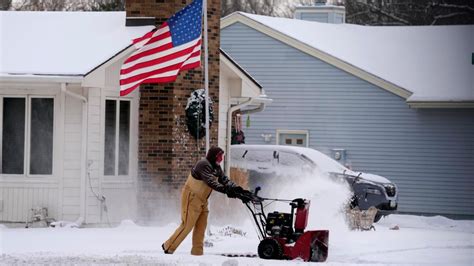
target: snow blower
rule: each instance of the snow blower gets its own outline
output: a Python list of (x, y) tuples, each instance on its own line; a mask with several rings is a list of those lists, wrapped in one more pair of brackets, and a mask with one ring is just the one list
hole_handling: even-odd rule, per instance
[[(299, 198), (293, 200), (262, 198), (257, 195), (260, 188), (257, 187), (254, 194), (246, 190), (239, 196), (250, 211), (257, 227), (260, 241), (258, 248), (258, 254), (261, 259), (302, 259), (303, 261), (320, 262), (326, 261), (328, 254), (328, 244), (329, 230), (317, 230), (305, 231), (308, 221), (310, 201), (305, 199)], [(273, 202), (288, 202), (291, 207), (290, 213), (284, 213), (276, 211), (266, 214), (264, 208)]]

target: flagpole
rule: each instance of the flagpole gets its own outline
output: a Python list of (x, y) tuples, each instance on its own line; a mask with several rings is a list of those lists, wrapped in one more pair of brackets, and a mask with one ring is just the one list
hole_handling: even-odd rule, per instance
[(209, 89), (208, 72), (209, 74), (208, 67), (208, 33), (207, 10), (207, 0), (203, 0), (203, 8), (204, 30), (204, 68), (205, 102), (205, 119), (206, 141), (206, 154), (209, 149), (210, 142), (209, 119)]

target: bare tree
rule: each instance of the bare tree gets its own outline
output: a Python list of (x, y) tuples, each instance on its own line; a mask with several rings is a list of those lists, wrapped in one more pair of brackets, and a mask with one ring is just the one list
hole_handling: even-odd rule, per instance
[(125, 0), (95, 0), (90, 2), (90, 10), (95, 11), (124, 11), (125, 9)]
[[(40, 11), (121, 11), (125, 10), (124, 0), (16, 0), (12, 6), (13, 10)], [(0, 0), (0, 4), (6, 0)], [(7, 2), (12, 2), (11, 0)]]
[(14, 1), (11, 7), (11, 9), (19, 11), (71, 11), (86, 10), (89, 5), (89, 0), (20, 0), (18, 1)]
[(10, 0), (0, 0), (0, 10), (9, 10), (11, 6), (12, 1)]
[(472, 1), (458, 0), (363, 0), (346, 0), (345, 3), (347, 13), (346, 20), (348, 23), (368, 25), (425, 25), (474, 24), (474, 4)]
[(223, 17), (237, 11), (241, 11), (243, 12), (262, 15), (284, 17), (292, 17), (294, 8), (297, 4), (308, 3), (312, 0), (295, 0), (291, 1), (285, 0), (221, 0), (221, 16)]

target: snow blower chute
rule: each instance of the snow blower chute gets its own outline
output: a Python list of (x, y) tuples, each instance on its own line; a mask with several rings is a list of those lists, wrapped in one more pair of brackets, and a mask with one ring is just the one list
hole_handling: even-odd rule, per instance
[[(240, 197), (250, 211), (257, 226), (260, 242), (258, 249), (258, 254), (260, 258), (267, 259), (301, 259), (305, 261), (318, 262), (322, 262), (326, 261), (328, 254), (328, 244), (329, 230), (317, 230), (305, 231), (308, 221), (310, 201), (305, 199), (299, 198), (292, 200), (263, 198), (256, 195), (260, 189), (258, 186), (254, 193), (246, 191)], [(266, 214), (264, 208), (269, 204), (276, 201), (283, 202), (288, 202), (291, 207), (291, 213), (274, 212)], [(264, 202), (269, 203), (264, 206)]]

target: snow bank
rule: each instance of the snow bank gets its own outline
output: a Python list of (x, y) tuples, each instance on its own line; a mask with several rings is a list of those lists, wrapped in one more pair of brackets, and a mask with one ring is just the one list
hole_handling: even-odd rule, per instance
[(430, 217), (426, 216), (404, 215), (391, 215), (382, 219), (377, 225), (392, 227), (392, 226), (397, 225), (401, 228), (409, 228), (432, 229), (439, 229), (453, 231), (457, 231), (469, 233), (474, 233), (474, 221), (470, 220), (454, 220), (447, 218), (443, 216), (432, 216)]
[(137, 225), (131, 220), (125, 220), (121, 221), (121, 222), (117, 228), (131, 228), (138, 227), (138, 225)]
[[(123, 222), (128, 226), (116, 228), (81, 228), (73, 230), (57, 230), (53, 228), (10, 228), (0, 230), (0, 265), (96, 265), (100, 264), (127, 265), (270, 265), (313, 265), (297, 261), (286, 261), (262, 260), (258, 258), (230, 258), (221, 256), (222, 253), (255, 254), (259, 242), (250, 222), (240, 227), (232, 225), (221, 227), (210, 226), (211, 235), (206, 235), (206, 241), (213, 244), (205, 247), (205, 255), (197, 257), (189, 255), (191, 247), (191, 235), (186, 239), (173, 255), (163, 254), (159, 245), (176, 229), (176, 224), (159, 227), (150, 227), (134, 226), (128, 222)], [(377, 231), (354, 231), (342, 233), (336, 230), (330, 231), (328, 260), (325, 265), (472, 265), (473, 259), (472, 233), (451, 231), (449, 224), (459, 227), (468, 222), (472, 225), (472, 221), (457, 221), (435, 217), (422, 217), (403, 215), (394, 216), (399, 224), (412, 224), (412, 228), (402, 227), (397, 231), (389, 230), (386, 226), (377, 224)], [(425, 228), (427, 222), (440, 225)]]

